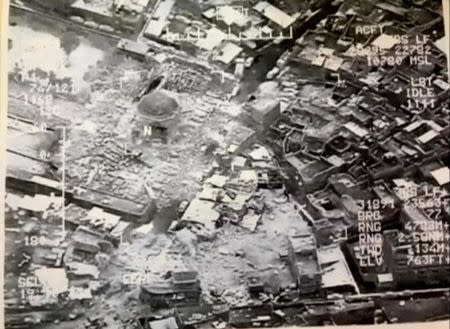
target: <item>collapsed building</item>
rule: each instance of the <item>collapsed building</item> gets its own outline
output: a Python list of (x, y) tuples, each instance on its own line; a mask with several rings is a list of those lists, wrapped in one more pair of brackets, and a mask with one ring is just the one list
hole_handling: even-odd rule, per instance
[(288, 261), (292, 272), (296, 280), (301, 296), (319, 292), (322, 284), (322, 276), (320, 267), (318, 262), (317, 249), (314, 237), (307, 235), (297, 235), (289, 238), (288, 253)]
[(170, 280), (163, 282), (155, 282), (151, 284), (141, 286), (140, 299), (143, 303), (149, 303), (153, 308), (164, 307), (173, 307), (179, 305), (197, 305), (200, 301), (201, 290), (198, 278), (196, 272), (190, 271), (192, 272), (174, 272)]

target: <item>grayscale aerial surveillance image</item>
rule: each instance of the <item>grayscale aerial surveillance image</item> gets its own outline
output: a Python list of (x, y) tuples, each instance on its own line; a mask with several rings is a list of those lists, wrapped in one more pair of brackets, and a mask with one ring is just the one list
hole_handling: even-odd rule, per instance
[(450, 221), (449, 184), (450, 90), (442, 0), (10, 0), (8, 27), (8, 99), (6, 153), (4, 303), (6, 328), (95, 329), (227, 329), (231, 328), (405, 323), (446, 320), (450, 319)]

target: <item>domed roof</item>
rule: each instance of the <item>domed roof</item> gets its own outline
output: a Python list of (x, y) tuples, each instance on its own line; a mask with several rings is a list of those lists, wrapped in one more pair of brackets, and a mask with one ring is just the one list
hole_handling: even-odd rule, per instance
[(145, 117), (157, 119), (162, 120), (171, 117), (176, 114), (179, 106), (177, 101), (163, 92), (159, 91), (153, 91), (143, 97), (138, 105), (138, 113)]

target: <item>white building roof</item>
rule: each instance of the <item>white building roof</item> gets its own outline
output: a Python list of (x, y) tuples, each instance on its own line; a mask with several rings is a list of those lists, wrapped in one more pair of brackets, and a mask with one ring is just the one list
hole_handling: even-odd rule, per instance
[(359, 292), (358, 287), (349, 268), (344, 256), (341, 250), (336, 246), (327, 247), (318, 249), (318, 260), (322, 270), (322, 288), (332, 288), (342, 286), (350, 286), (354, 287), (356, 292)]
[(324, 67), (330, 70), (335, 72), (338, 71), (344, 61), (342, 58), (333, 55), (326, 59)]
[(6, 204), (14, 210), (21, 208), (35, 212), (43, 212), (54, 206), (55, 209), (59, 209), (62, 204), (62, 197), (49, 196), (45, 195), (37, 194), (33, 196), (25, 195), (24, 197), (8, 193), (6, 197)]
[[(72, 8), (79, 9), (94, 13), (100, 15), (108, 17), (112, 17), (112, 12), (111, 10), (112, 8), (102, 4), (88, 2), (83, 0), (76, 0), (71, 6)], [(111, 4), (112, 6), (112, 1)]]
[(177, 0), (161, 0), (158, 5), (154, 12), (154, 13), (145, 30), (144, 35), (150, 34), (148, 35), (160, 36), (164, 29), (167, 24), (167, 19), (176, 1)]
[(433, 129), (431, 129), (425, 133), (417, 138), (417, 142), (418, 141), (423, 144), (425, 144), (429, 142), (438, 136), (440, 135)]
[(126, 9), (131, 11), (142, 12), (142, 11), (147, 5), (149, 1), (150, 0), (120, 0), (116, 2), (116, 6), (118, 7), (122, 7), (122, 6)]
[(248, 160), (244, 157), (240, 156), (237, 156), (232, 159), (231, 167), (232, 165), (232, 170), (234, 170), (238, 167), (244, 167), (247, 161)]
[(100, 274), (99, 270), (96, 265), (87, 264), (79, 262), (70, 262), (66, 264), (70, 272), (74, 274), (74, 275), (85, 276), (85, 275), (90, 276), (94, 279), (98, 279)]
[(45, 305), (46, 306), (50, 304), (57, 304), (58, 300), (57, 296), (52, 296), (37, 294), (27, 295), (27, 299), (30, 305), (34, 307), (40, 307)]
[(148, 24), (144, 32), (144, 35), (152, 35), (158, 37), (162, 34), (164, 27), (165, 29), (166, 24), (166, 20), (160, 20), (162, 19), (155, 20), (157, 19), (151, 19)]
[(317, 50), (320, 55), (323, 55), (329, 57), (327, 56), (332, 56), (335, 51), (335, 49), (323, 46), (322, 46)]
[(224, 196), (222, 203), (225, 204), (231, 209), (235, 211), (241, 211), (244, 207), (249, 199), (251, 198), (253, 194), (251, 193), (240, 192), (233, 198), (232, 198), (226, 194)]
[(443, 90), (447, 90), (450, 89), (450, 85), (448, 83), (441, 79), (436, 79), (433, 81), (433, 85), (437, 86)]
[(182, 217), (180, 221), (186, 221), (199, 223), (205, 226), (206, 228), (213, 229), (216, 221), (220, 218), (220, 214), (214, 207), (215, 203), (213, 202), (198, 199), (194, 199), (189, 205)]
[(364, 128), (360, 127), (360, 126), (353, 122), (349, 122), (345, 124), (344, 127), (354, 134), (359, 137), (363, 137), (367, 135), (368, 133), (368, 131)]
[(33, 176), (31, 179), (31, 181), (36, 183), (50, 187), (56, 189), (61, 189), (62, 187), (61, 183), (57, 181), (53, 180), (40, 176)]
[(422, 120), (419, 120), (415, 121), (411, 123), (403, 129), (406, 131), (409, 132), (415, 131), (414, 130), (421, 126), (424, 121)]
[(218, 198), (219, 195), (222, 190), (223, 189), (213, 187), (208, 185), (209, 184), (205, 184), (202, 190), (197, 196), (198, 198), (202, 200), (213, 201), (215, 202)]
[(260, 161), (265, 160), (267, 161), (271, 159), (271, 156), (268, 150), (264, 147), (260, 145), (258, 145), (255, 149), (250, 152), (249, 155), (252, 160)]
[(120, 220), (120, 216), (109, 213), (98, 207), (94, 207), (88, 212), (87, 217), (93, 225), (102, 226), (106, 228), (104, 229), (111, 229), (115, 227), (119, 221)]
[(392, 283), (393, 281), (393, 277), (392, 273), (380, 273), (379, 275), (378, 273), (377, 279), (379, 283)]
[(394, 179), (392, 180), (394, 184), (398, 187), (407, 187), (413, 185), (414, 185), (414, 183), (410, 181), (406, 180), (402, 178), (397, 178), (399, 179)]
[(258, 180), (258, 176), (256, 170), (252, 169), (246, 169), (248, 170), (244, 170), (240, 171), (239, 178), (239, 182), (242, 182), (243, 184), (247, 184), (251, 183), (256, 184)]
[(252, 232), (254, 232), (261, 217), (261, 214), (257, 214), (253, 212), (249, 212), (243, 217), (241, 222), (240, 225), (245, 228)]
[(209, 19), (213, 19), (217, 14), (217, 13), (215, 8), (209, 8), (209, 9), (203, 12), (202, 15), (207, 18)]
[(253, 8), (254, 10), (259, 12), (267, 18), (283, 28), (283, 29), (288, 27), (299, 17), (300, 13), (293, 16), (287, 14), (278, 8), (265, 1), (257, 3)]
[(69, 299), (72, 300), (81, 300), (92, 299), (93, 296), (92, 295), (90, 288), (76, 287), (70, 287), (69, 292)]
[(439, 132), (443, 130), (443, 127), (442, 127), (435, 122), (431, 120), (424, 120), (420, 119), (413, 122), (404, 128), (405, 131), (410, 132), (411, 132), (417, 129), (423, 125), (424, 124), (426, 124), (431, 128), (437, 132)]
[(133, 233), (134, 236), (143, 236), (148, 234), (152, 231), (153, 227), (153, 222), (150, 222), (150, 223), (142, 225), (134, 230)]
[(447, 167), (442, 167), (431, 172), (432, 177), (433, 177), (440, 186), (448, 184), (450, 181), (450, 169)]
[(227, 39), (227, 34), (218, 29), (214, 27), (206, 31), (206, 37), (202, 38), (197, 41), (197, 46), (203, 49), (210, 51), (214, 50), (217, 47), (226, 39)]
[(447, 48), (447, 41), (445, 36), (435, 42), (435, 46), (441, 51), (445, 53), (447, 53), (448, 49)]
[(115, 237), (120, 237), (120, 235), (122, 235), (128, 227), (129, 227), (130, 223), (123, 221), (119, 221), (112, 231), (111, 230), (111, 235)]
[(248, 21), (248, 18), (241, 13), (241, 12), (230, 6), (221, 6), (216, 9), (216, 14), (219, 19), (223, 20), (226, 24), (230, 26), (234, 24), (239, 26), (242, 27), (246, 25)]
[(363, 44), (359, 43), (354, 43), (356, 44), (352, 44), (343, 54), (343, 55), (348, 57), (363, 56), (361, 57), (370, 55), (371, 51), (369, 47), (364, 47)]
[(227, 182), (229, 178), (229, 177), (224, 175), (214, 174), (205, 180), (205, 184), (206, 183), (210, 184), (216, 187), (223, 187)]
[(229, 64), (241, 53), (243, 49), (240, 47), (231, 42), (226, 42), (225, 44), (220, 51), (219, 56), (218, 54), (215, 58), (216, 61), (220, 61), (224, 63), (225, 64)]
[(157, 320), (150, 322), (150, 327), (154, 329), (178, 329), (178, 326), (176, 321), (174, 317), (170, 317), (170, 318), (163, 319), (161, 320)]
[(316, 55), (311, 62), (311, 64), (317, 66), (322, 67), (325, 62), (326, 58), (326, 56), (322, 55)]

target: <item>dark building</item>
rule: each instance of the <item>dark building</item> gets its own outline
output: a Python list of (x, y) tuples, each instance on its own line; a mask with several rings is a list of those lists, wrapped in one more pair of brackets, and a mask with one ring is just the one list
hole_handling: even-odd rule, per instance
[(336, 155), (333, 155), (326, 158), (315, 160), (310, 162), (306, 164), (302, 164), (297, 161), (294, 156), (290, 156), (287, 160), (297, 171), (303, 184), (303, 187), (306, 192), (311, 192), (324, 187), (327, 183), (328, 178), (332, 175), (337, 173), (341, 171), (346, 167), (346, 163), (343, 159)]

